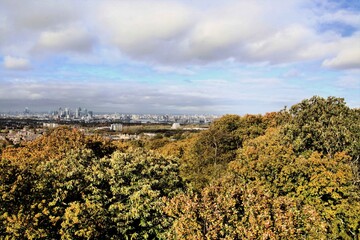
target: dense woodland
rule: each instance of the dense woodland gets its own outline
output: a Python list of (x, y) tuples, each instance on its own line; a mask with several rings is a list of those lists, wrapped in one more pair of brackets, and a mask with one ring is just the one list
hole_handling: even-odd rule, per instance
[(287, 109), (263, 115), (226, 115), (213, 123), (208, 130), (197, 133), (180, 134), (173, 139), (159, 134), (155, 139), (120, 142), (109, 142), (98, 136), (87, 136), (75, 129), (60, 127), (34, 141), (17, 146), (0, 143), (0, 239), (358, 239), (360, 235), (360, 179), (359, 175), (360, 131), (360, 109), (350, 109), (341, 98), (330, 97), (326, 99), (319, 97), (312, 97)]

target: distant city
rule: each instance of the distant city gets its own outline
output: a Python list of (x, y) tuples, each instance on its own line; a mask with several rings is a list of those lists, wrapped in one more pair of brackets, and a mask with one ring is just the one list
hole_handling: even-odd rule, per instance
[(170, 123), (193, 124), (207, 124), (220, 116), (214, 115), (206, 115), (202, 114), (196, 115), (178, 114), (136, 114), (114, 113), (94, 113), (93, 111), (86, 108), (78, 107), (74, 109), (66, 107), (60, 107), (55, 110), (51, 110), (45, 113), (43, 112), (34, 112), (30, 109), (26, 107), (23, 112), (14, 112), (0, 113), (0, 118), (32, 119), (54, 122), (82, 122), (89, 123), (94, 122), (101, 123), (110, 122), (133, 123), (140, 123), (144, 124), (151, 123)]

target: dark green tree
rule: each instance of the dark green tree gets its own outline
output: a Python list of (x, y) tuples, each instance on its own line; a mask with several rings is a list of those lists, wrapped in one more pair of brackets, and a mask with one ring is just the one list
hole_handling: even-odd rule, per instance
[(328, 97), (327, 99), (315, 96), (291, 107), (289, 111), (292, 117), (289, 123), (284, 129), (285, 136), (293, 143), (295, 151), (301, 153), (316, 151), (320, 152), (331, 157), (337, 152), (346, 151), (355, 160), (359, 160), (360, 146), (360, 114), (359, 110), (351, 109), (347, 106), (343, 98)]
[(270, 124), (270, 117), (265, 119), (260, 115), (246, 115), (242, 117), (235, 115), (226, 115), (213, 123), (208, 130), (201, 133), (196, 137), (194, 143), (191, 148), (182, 159), (182, 175), (191, 182), (195, 188), (199, 189), (205, 186), (214, 179), (219, 177), (226, 171), (227, 165), (229, 162), (235, 159), (237, 150), (242, 147), (244, 142), (248, 140), (264, 134), (267, 124)]

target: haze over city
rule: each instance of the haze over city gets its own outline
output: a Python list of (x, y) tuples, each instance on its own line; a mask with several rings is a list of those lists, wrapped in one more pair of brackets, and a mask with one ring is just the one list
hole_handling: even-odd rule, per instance
[(350, 107), (360, 107), (360, 1), (296, 0), (291, 1), (231, 0), (218, 1), (158, 0), (105, 0), (78, 1), (68, 0), (60, 1), (50, 0), (36, 1), (0, 0), (0, 112), (13, 111), (23, 111), (26, 106), (33, 111), (44, 111), (64, 106), (71, 108), (83, 106), (98, 112), (157, 113), (211, 113), (215, 114), (234, 113), (241, 114), (277, 111), (314, 95), (344, 97)]

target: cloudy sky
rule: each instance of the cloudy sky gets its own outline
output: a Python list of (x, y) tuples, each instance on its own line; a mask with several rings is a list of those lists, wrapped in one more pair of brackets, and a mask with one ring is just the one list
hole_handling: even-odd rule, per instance
[(74, 108), (80, 106), (100, 112), (149, 113), (238, 113), (262, 113), (279, 110), (314, 95), (343, 97), (350, 107), (360, 107), (360, 1), (322, 0), (144, 0), (34, 0), (30, 1), (16, 0), (0, 0), (0, 112), (21, 111), (26, 107), (34, 111), (45, 111), (62, 107)]

